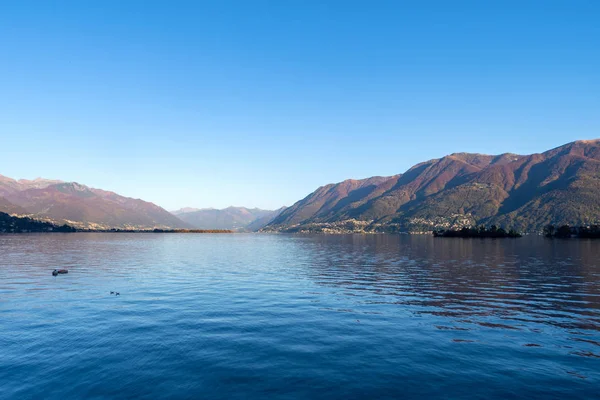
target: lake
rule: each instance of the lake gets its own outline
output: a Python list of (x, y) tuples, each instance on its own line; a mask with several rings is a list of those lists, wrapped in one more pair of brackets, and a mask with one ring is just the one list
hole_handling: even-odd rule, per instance
[[(600, 240), (551, 240), (533, 236), (519, 239), (456, 239), (401, 235), (340, 235), (196, 234), (60, 233), (48, 234), (0, 235), (0, 399), (146, 398), (273, 399), (476, 398), (597, 398), (600, 391)], [(70, 273), (55, 277), (50, 274), (54, 268), (67, 268)]]

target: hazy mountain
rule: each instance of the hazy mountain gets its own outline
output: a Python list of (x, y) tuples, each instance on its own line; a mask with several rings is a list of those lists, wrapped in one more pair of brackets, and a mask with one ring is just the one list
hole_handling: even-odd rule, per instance
[(95, 228), (99, 229), (118, 228), (189, 228), (187, 224), (160, 207), (146, 201), (124, 197), (112, 192), (90, 188), (82, 184), (38, 179), (31, 181), (23, 180), (17, 181), (1, 176), (0, 183), (0, 190), (4, 197), (0, 204), (0, 210), (8, 213), (24, 215), (40, 219), (52, 221), (60, 224), (64, 223), (81, 228)]
[(328, 227), (357, 226), (366, 230), (426, 230), (454, 225), (485, 224), (493, 223), (525, 230), (539, 230), (546, 224), (584, 224), (600, 222), (600, 140), (573, 142), (540, 154), (526, 155), (505, 154), (493, 156), (477, 154), (459, 153), (417, 164), (403, 174), (385, 178), (379, 177), (360, 180), (350, 180), (322, 187), (284, 211), (267, 226), (264, 230), (321, 230)]
[(172, 214), (177, 215), (198, 211), (202, 210), (199, 208), (185, 207), (178, 210), (170, 211)]
[(263, 228), (270, 223), (286, 209), (287, 207), (284, 206), (265, 215), (256, 219), (246, 226), (245, 230), (249, 231), (254, 232), (258, 231)]
[(204, 209), (195, 209), (195, 211), (183, 211), (190, 208), (186, 208), (172, 212), (179, 217), (179, 218), (197, 229), (221, 229), (244, 230), (256, 230), (261, 228), (273, 219), (279, 210), (274, 211), (255, 208), (251, 209), (243, 207), (230, 207), (223, 209), (214, 209), (210, 208)]

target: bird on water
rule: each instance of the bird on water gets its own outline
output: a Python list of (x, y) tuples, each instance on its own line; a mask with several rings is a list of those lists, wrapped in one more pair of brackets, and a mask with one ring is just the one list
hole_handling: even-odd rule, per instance
[(64, 269), (55, 269), (52, 273), (53, 276), (57, 276), (59, 274), (67, 274), (68, 272), (68, 270)]

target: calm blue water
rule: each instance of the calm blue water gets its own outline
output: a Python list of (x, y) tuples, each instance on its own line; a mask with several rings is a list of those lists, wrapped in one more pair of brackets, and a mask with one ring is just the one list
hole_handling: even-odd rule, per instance
[[(253, 399), (258, 398), (310, 399), (437, 398), (598, 398), (600, 391), (600, 241), (553, 241), (531, 236), (516, 240), (438, 239), (422, 236), (325, 236), (153, 234), (82, 234), (0, 235), (0, 399), (147, 398)], [(69, 268), (69, 275), (51, 276), (52, 269)]]

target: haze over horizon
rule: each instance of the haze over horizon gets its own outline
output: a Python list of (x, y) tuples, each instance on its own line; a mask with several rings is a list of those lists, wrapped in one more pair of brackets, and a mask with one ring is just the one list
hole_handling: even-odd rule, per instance
[(0, 151), (0, 174), (16, 179), (41, 177), (75, 182), (150, 201), (172, 211), (183, 207), (224, 208), (232, 205), (272, 209), (290, 205), (322, 185), (348, 179), (395, 175), (417, 163), (456, 152), (532, 154), (576, 140), (600, 138), (600, 53), (600, 28), (596, 20), (600, 7), (597, 2), (504, 2), (495, 6), (474, 2), (445, 3), (439, 0), (410, 6), (389, 2), (366, 3), (333, 1), (321, 3), (224, 1), (212, 4), (108, 1), (93, 3), (24, 1), (0, 4), (0, 43), (1, 65), (0, 131), (4, 142)]

